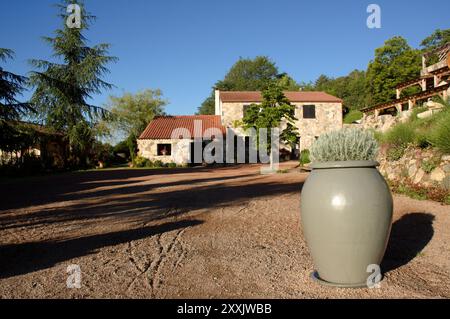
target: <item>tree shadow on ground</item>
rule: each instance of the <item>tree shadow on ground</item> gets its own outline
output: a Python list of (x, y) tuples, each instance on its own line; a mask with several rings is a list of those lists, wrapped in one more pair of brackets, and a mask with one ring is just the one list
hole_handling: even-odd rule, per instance
[(67, 240), (5, 245), (0, 247), (0, 279), (8, 278), (14, 276), (49, 268), (61, 262), (95, 253), (96, 250), (104, 247), (113, 246), (154, 236), (154, 235), (195, 226), (202, 224), (204, 222), (197, 220), (185, 220), (183, 221), (171, 222), (154, 226), (110, 233), (90, 236)]
[(432, 239), (434, 234), (433, 223), (435, 217), (431, 214), (427, 213), (411, 213), (406, 215), (405, 215), (393, 224), (389, 242), (384, 259), (382, 263), (381, 268), (385, 274), (407, 264), (417, 256), (427, 245)]
[[(120, 194), (120, 190), (102, 191), (101, 196), (95, 202), (81, 203), (72, 203), (63, 207), (49, 208), (30, 213), (16, 215), (5, 214), (4, 216), (0, 215), (0, 230), (13, 229), (23, 227), (43, 226), (51, 224), (80, 221), (88, 221), (93, 222), (99, 218), (117, 218), (117, 220), (132, 220), (143, 223), (181, 215), (187, 213), (192, 210), (218, 208), (229, 206), (238, 206), (255, 198), (285, 194), (296, 192), (300, 193), (303, 183), (299, 182), (282, 183), (267, 181), (261, 178), (261, 174), (250, 180), (247, 175), (234, 176), (236, 180), (233, 184), (225, 177), (215, 178), (222, 183), (210, 185), (198, 185), (194, 182), (188, 180), (183, 182), (187, 188), (177, 189), (169, 189), (158, 192), (148, 192), (154, 187), (150, 185), (128, 186), (126, 190), (121, 190), (127, 195), (114, 198), (110, 195)], [(247, 177), (240, 181), (241, 177)], [(86, 195), (78, 195), (82, 198)]]
[[(197, 178), (190, 180), (181, 180), (166, 184), (157, 182), (168, 177), (191, 176), (188, 174), (201, 174), (207, 176), (207, 173), (214, 171), (214, 170), (224, 172), (235, 170), (240, 168), (240, 166), (233, 167), (217, 168), (206, 168), (200, 167), (196, 168), (176, 169), (155, 169), (129, 170), (129, 169), (65, 173), (64, 174), (35, 177), (23, 180), (19, 179), (6, 183), (0, 183), (0, 192), (2, 195), (2, 200), (0, 203), (0, 211), (22, 208), (37, 205), (42, 205), (62, 200), (67, 201), (96, 196), (129, 193), (135, 192), (143, 189), (147, 190), (151, 188), (182, 185), (187, 183), (192, 184), (207, 182), (214, 179)], [(105, 187), (114, 189), (100, 190), (93, 192), (91, 190)], [(143, 182), (153, 182), (153, 184), (135, 186)], [(236, 175), (228, 178), (236, 178), (240, 176)], [(221, 177), (222, 180), (228, 177)]]

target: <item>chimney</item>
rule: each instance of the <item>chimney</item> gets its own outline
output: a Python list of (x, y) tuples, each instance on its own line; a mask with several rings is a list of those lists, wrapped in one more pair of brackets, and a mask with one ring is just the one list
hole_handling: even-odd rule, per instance
[(215, 90), (215, 115), (222, 116), (221, 104), (220, 97), (220, 90), (216, 89)]

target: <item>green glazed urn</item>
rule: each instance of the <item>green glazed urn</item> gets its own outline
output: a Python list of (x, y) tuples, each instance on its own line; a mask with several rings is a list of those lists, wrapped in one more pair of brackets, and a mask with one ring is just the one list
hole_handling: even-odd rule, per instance
[(304, 185), (301, 195), (301, 224), (315, 267), (314, 278), (323, 284), (341, 287), (367, 287), (371, 266), (380, 266), (386, 249), (391, 229), (393, 213), (393, 199), (388, 185), (377, 169), (380, 163), (373, 161), (347, 161), (343, 162), (329, 162), (313, 164), (311, 173)]

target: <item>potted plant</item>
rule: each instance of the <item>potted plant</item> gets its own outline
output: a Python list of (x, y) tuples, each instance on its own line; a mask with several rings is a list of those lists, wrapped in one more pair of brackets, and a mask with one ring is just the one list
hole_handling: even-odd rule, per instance
[(374, 265), (380, 265), (385, 252), (392, 224), (393, 200), (387, 183), (377, 169), (380, 163), (376, 162), (378, 146), (372, 132), (355, 129), (345, 129), (322, 135), (311, 148), (312, 171), (303, 188), (301, 198), (301, 221), (303, 230), (316, 270), (312, 277), (324, 284), (341, 287), (361, 287), (366, 285), (369, 276), (368, 267)]

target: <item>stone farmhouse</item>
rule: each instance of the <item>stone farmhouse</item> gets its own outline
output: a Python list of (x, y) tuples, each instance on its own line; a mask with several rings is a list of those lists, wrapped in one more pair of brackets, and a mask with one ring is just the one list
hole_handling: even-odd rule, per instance
[[(243, 118), (247, 108), (252, 104), (262, 103), (262, 96), (260, 92), (226, 91), (215, 90), (215, 115), (174, 116), (158, 117), (152, 121), (138, 139), (139, 155), (153, 161), (159, 160), (165, 163), (172, 163), (183, 164), (194, 163), (194, 149), (197, 139), (203, 139), (202, 144), (203, 148), (219, 134), (232, 133), (245, 140), (246, 147), (250, 147), (246, 133), (236, 124)], [(284, 93), (296, 109), (296, 124), (300, 137), (300, 144), (294, 147), (283, 145), (281, 147), (297, 156), (301, 150), (310, 148), (313, 142), (323, 133), (343, 128), (343, 109), (342, 100), (338, 98), (323, 92), (313, 92), (298, 91)]]

